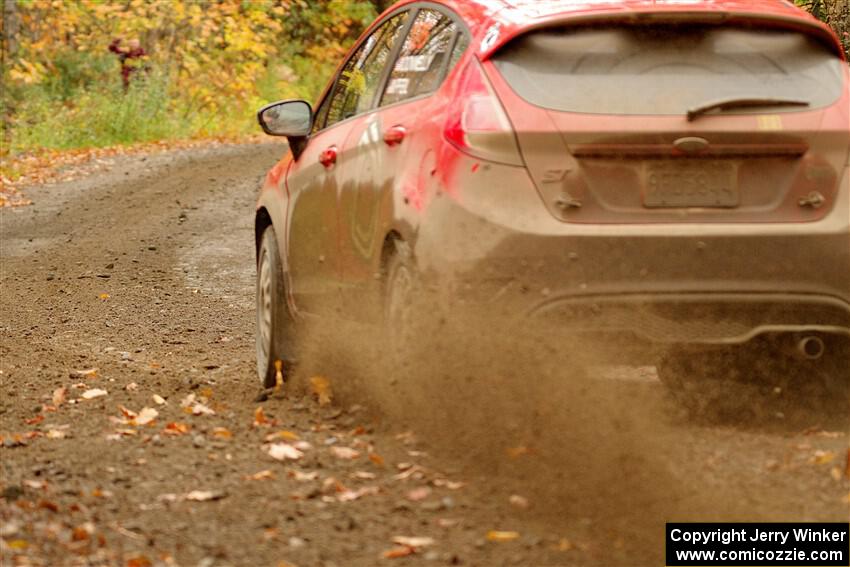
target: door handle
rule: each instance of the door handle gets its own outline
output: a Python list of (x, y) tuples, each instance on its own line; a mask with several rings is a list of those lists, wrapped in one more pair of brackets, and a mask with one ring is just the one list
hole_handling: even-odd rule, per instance
[(336, 146), (331, 146), (322, 152), (319, 156), (319, 162), (326, 168), (330, 168), (336, 163), (338, 154)]
[(390, 128), (384, 133), (384, 142), (390, 147), (398, 145), (402, 143), (406, 135), (406, 129), (402, 126), (398, 125)]

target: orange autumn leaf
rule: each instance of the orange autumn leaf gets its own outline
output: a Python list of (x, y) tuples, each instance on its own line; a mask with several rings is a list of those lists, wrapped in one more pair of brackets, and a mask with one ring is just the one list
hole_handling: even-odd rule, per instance
[(162, 432), (167, 435), (182, 435), (188, 432), (190, 428), (188, 424), (181, 422), (169, 422), (165, 427)]
[(314, 376), (310, 378), (310, 390), (316, 397), (320, 406), (322, 406), (330, 404), (332, 399), (332, 393), (329, 379), (322, 376)]
[(416, 553), (415, 548), (407, 546), (397, 546), (389, 550), (383, 552), (382, 556), (387, 559), (392, 559), (404, 557), (412, 555)]

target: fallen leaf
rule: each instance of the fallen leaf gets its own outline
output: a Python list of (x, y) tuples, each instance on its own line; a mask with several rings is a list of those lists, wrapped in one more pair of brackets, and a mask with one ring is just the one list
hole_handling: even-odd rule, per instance
[(316, 480), (319, 476), (319, 474), (316, 470), (308, 473), (296, 470), (289, 470), (287, 474), (291, 478), (295, 479), (297, 481), (304, 482)]
[(363, 496), (376, 494), (381, 490), (376, 486), (369, 486), (354, 490), (345, 489), (337, 495), (337, 500), (341, 502), (353, 501)]
[(34, 418), (29, 418), (25, 420), (25, 423), (29, 425), (33, 425), (37, 424), (41, 422), (45, 419), (44, 415), (40, 414), (33, 417)]
[(510, 496), (509, 503), (515, 507), (523, 509), (528, 509), (529, 505), (527, 498), (515, 494)]
[(434, 544), (435, 540), (430, 537), (416, 537), (396, 536), (392, 538), (392, 542), (401, 545), (414, 548), (426, 547)]
[(63, 439), (67, 437), (67, 432), (63, 430), (55, 429), (51, 429), (46, 433), (46, 437), (50, 439)]
[(99, 296), (100, 299), (106, 301), (104, 300), (108, 300), (110, 296), (108, 293), (101, 293)]
[(108, 395), (108, 391), (101, 389), (94, 388), (96, 389), (89, 389), (82, 393), (81, 397), (84, 399), (91, 399), (103, 396)]
[(520, 537), (520, 533), (513, 531), (502, 531), (492, 530), (487, 532), (486, 537), (487, 541), (498, 542), (506, 542), (515, 540)]
[(427, 498), (432, 492), (430, 488), (426, 486), (416, 488), (410, 491), (406, 495), (406, 499), (416, 502), (421, 501)]
[(326, 378), (322, 376), (314, 376), (310, 378), (310, 390), (317, 398), (320, 406), (322, 406), (330, 404), (332, 400), (332, 395), (330, 381)]
[(4, 543), (11, 549), (16, 550), (23, 550), (28, 548), (29, 544), (27, 541), (19, 539), (13, 539)]
[(283, 364), (281, 360), (275, 360), (274, 364), (276, 373), (275, 374), (275, 383), (274, 390), (277, 392), (281, 390), (284, 383), (282, 371), (282, 366)]
[(292, 431), (282, 430), (266, 435), (265, 440), (269, 442), (280, 439), (283, 439), (289, 441), (299, 441), (300, 437)]
[(301, 458), (303, 454), (300, 450), (289, 444), (285, 443), (280, 443), (276, 444), (269, 445), (268, 453), (271, 457), (277, 460), (296, 460)]
[(246, 480), (263, 480), (276, 478), (274, 472), (270, 470), (264, 470), (256, 473), (252, 475), (248, 475), (243, 478)]
[(152, 562), (145, 556), (139, 556), (128, 559), (127, 562), (126, 567), (152, 567)]
[(519, 446), (506, 449), (507, 455), (512, 458), (517, 458), (528, 455), (532, 454), (532, 450), (525, 446)]
[(191, 414), (196, 416), (203, 415), (215, 415), (215, 411), (203, 404), (199, 402), (195, 402), (189, 409)]
[(359, 452), (351, 448), (347, 447), (342, 447), (332, 446), (330, 449), (331, 454), (338, 458), (343, 459), (354, 459), (359, 458), (360, 454)]
[(258, 406), (254, 412), (254, 416), (253, 427), (269, 427), (272, 423), (265, 417), (263, 406)]
[(166, 400), (162, 397), (157, 394), (153, 394), (152, 397), (153, 400), (156, 404), (161, 405), (166, 404)]
[(232, 438), (233, 435), (231, 431), (223, 427), (217, 427), (212, 430), (213, 436), (227, 439)]
[(561, 552), (565, 552), (574, 549), (573, 544), (569, 540), (565, 538), (561, 538), (558, 543), (554, 548), (556, 550)]
[(85, 524), (75, 527), (72, 532), (72, 541), (83, 541), (88, 540), (94, 531), (94, 525), (87, 521)]
[(38, 503), (37, 508), (50, 510), (50, 511), (55, 513), (59, 511), (59, 506), (55, 503), (51, 501), (45, 500), (40, 500)]
[(188, 432), (190, 428), (188, 424), (180, 422), (169, 422), (163, 430), (163, 433), (169, 435), (182, 435)]
[(822, 465), (830, 463), (836, 458), (836, 454), (831, 451), (816, 450), (810, 459), (809, 462), (816, 465)]
[(185, 497), (186, 500), (193, 501), (208, 501), (219, 500), (225, 497), (226, 493), (220, 492), (195, 490), (188, 493)]
[(66, 387), (60, 387), (53, 391), (52, 396), (52, 404), (57, 408), (64, 404), (66, 400)]
[(150, 407), (146, 407), (141, 410), (137, 416), (134, 421), (136, 425), (145, 425), (151, 422), (158, 416), (158, 411)]
[(444, 487), (450, 490), (457, 490), (464, 487), (466, 485), (464, 482), (456, 481), (452, 481), (445, 479), (435, 479), (433, 482), (434, 485), (438, 487)]
[(83, 370), (75, 370), (70, 373), (70, 377), (75, 378), (97, 378), (98, 368), (90, 368)]
[(382, 552), (382, 557), (388, 559), (392, 559), (399, 558), (412, 555), (416, 553), (415, 548), (404, 546), (398, 546), (386, 551)]
[(384, 458), (379, 455), (375, 453), (369, 453), (368, 458), (375, 466), (380, 467), (384, 467), (385, 463)]
[(127, 420), (131, 420), (136, 418), (138, 414), (137, 413), (122, 405), (119, 405), (119, 409), (122, 414)]

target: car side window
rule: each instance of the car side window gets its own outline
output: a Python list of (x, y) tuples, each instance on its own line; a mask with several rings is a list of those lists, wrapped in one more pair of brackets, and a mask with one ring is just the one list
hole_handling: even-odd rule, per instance
[[(421, 9), (410, 29), (391, 73), (380, 103), (381, 107), (435, 91), (442, 81), (448, 69), (457, 62), (467, 42), (466, 36), (453, 19), (439, 11), (430, 9)], [(453, 49), (460, 41), (464, 42), (460, 51)]]
[(311, 135), (316, 133), (324, 129), (332, 96), (332, 91), (323, 100), (318, 108), (315, 112), (313, 125), (311, 131)]
[(403, 30), (409, 14), (405, 12), (394, 16), (383, 24), (364, 41), (346, 63), (329, 98), (324, 128), (363, 112), (371, 108), (383, 74), (393, 50), (393, 47)]

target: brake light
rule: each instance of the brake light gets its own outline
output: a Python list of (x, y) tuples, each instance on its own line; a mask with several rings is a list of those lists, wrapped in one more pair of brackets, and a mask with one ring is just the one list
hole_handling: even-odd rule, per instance
[(463, 152), (485, 160), (511, 165), (524, 166), (513, 128), (495, 93), (484, 75), (479, 62), (473, 58), (466, 68), (460, 82), (455, 100), (450, 107), (444, 133), (446, 139)]

